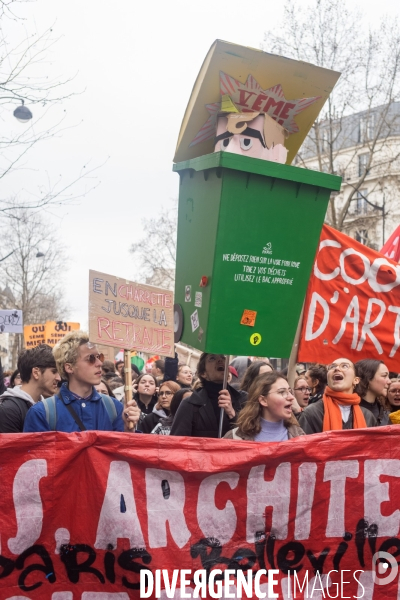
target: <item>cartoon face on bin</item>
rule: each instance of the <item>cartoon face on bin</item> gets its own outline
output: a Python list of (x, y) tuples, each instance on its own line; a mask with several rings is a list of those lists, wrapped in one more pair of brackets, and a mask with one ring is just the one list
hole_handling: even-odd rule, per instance
[(224, 151), (260, 159), (267, 160), (284, 164), (287, 157), (287, 150), (284, 145), (286, 134), (285, 130), (275, 121), (267, 115), (251, 112), (253, 113), (231, 113), (218, 116), (214, 152)]

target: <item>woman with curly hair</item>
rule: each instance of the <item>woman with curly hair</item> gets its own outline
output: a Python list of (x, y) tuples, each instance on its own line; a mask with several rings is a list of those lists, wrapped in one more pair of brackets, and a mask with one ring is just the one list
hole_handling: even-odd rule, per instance
[(272, 371), (258, 376), (250, 387), (247, 401), (240, 413), (236, 422), (237, 427), (226, 434), (225, 439), (258, 441), (263, 442), (281, 442), (304, 434), (293, 415), (292, 406), (294, 399), (293, 393), (286, 378), (280, 372)]
[(378, 426), (390, 424), (389, 416), (389, 412), (385, 407), (388, 388), (390, 384), (389, 371), (383, 361), (372, 359), (364, 359), (359, 361), (355, 364), (356, 374), (360, 380), (355, 389), (355, 391), (361, 398), (360, 406), (369, 410), (374, 416), (377, 421)]

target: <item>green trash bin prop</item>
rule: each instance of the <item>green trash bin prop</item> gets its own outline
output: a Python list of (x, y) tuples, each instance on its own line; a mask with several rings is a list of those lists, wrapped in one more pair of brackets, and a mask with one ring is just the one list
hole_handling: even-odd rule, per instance
[(227, 354), (288, 357), (292, 346), (331, 191), (340, 189), (341, 178), (335, 176), (287, 165), (294, 157), (340, 74), (303, 63), (218, 41), (213, 44), (196, 81), (183, 121), (177, 147), (174, 169), (180, 177), (175, 295), (175, 342), (181, 341), (204, 352)]

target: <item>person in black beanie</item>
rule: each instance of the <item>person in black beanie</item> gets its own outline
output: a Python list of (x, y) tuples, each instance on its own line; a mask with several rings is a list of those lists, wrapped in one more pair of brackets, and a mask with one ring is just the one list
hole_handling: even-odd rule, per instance
[(194, 391), (190, 397), (182, 401), (175, 416), (170, 435), (217, 438), (221, 407), (224, 410), (222, 437), (232, 428), (241, 409), (247, 397), (247, 392), (236, 390), (228, 384), (226, 389), (222, 389), (223, 383), (225, 363), (225, 355), (202, 353), (197, 368), (197, 375), (200, 380), (200, 387)]

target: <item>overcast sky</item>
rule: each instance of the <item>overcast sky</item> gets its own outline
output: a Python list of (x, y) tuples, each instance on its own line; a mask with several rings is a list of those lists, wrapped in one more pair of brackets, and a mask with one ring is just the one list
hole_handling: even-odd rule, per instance
[[(40, 72), (75, 78), (69, 86), (70, 91), (83, 91), (45, 117), (49, 123), (67, 111), (65, 124), (70, 127), (60, 136), (35, 147), (24, 162), (25, 169), (8, 178), (6, 185), (7, 193), (18, 194), (24, 188), (36, 191), (40, 182), (57, 180), (61, 174), (65, 183), (75, 178), (84, 164), (89, 163), (88, 168), (104, 164), (98, 171), (99, 187), (71, 205), (52, 209), (46, 215), (71, 259), (65, 278), (65, 291), (70, 309), (69, 319), (87, 327), (88, 272), (90, 268), (131, 279), (135, 278), (137, 267), (129, 253), (130, 244), (141, 237), (141, 218), (156, 215), (178, 194), (178, 175), (172, 173), (172, 160), (181, 121), (194, 82), (202, 62), (212, 43), (217, 38), (259, 49), (265, 29), (279, 24), (284, 4), (270, 0), (255, 0), (251, 2), (204, 0), (156, 0), (152, 2), (81, 0), (38, 0), (20, 8), (18, 13), (26, 18), (24, 24), (2, 26), (10, 44), (25, 32), (29, 35), (54, 25), (54, 37), (62, 36), (40, 67)], [(366, 20), (372, 23), (385, 13), (395, 15), (399, 12), (398, 0), (369, 1), (361, 4)], [(33, 107), (34, 118), (39, 118), (44, 108)]]

